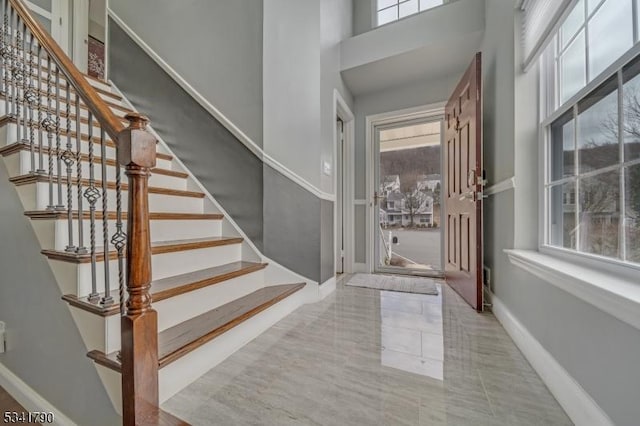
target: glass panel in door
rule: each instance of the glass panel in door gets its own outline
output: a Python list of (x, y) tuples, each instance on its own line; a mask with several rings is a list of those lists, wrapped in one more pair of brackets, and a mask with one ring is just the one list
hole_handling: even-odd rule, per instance
[(378, 226), (376, 231), (377, 249), (376, 258), (378, 270), (407, 270), (429, 274), (439, 274), (442, 270), (441, 199), (442, 180), (441, 175), (441, 120), (378, 129), (377, 136), (378, 155), (376, 160), (378, 201), (376, 214)]

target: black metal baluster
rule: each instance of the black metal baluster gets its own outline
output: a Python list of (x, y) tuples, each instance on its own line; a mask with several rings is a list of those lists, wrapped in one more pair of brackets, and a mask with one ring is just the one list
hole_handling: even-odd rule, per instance
[[(6, 48), (6, 41), (7, 39), (5, 33), (6, 29), (7, 5), (7, 0), (2, 0), (1, 6), (2, 14), (2, 26), (0, 30), (0, 74), (3, 78), (0, 78), (0, 93), (4, 96), (5, 100), (5, 107), (6, 109), (8, 106), (6, 86), (6, 78), (5, 59), (4, 59)], [(5, 109), (5, 115), (8, 110)]]
[(66, 210), (63, 202), (62, 179), (62, 161), (61, 138), (60, 117), (61, 113), (60, 106), (60, 76), (59, 69), (56, 65), (55, 70), (55, 94), (56, 100), (55, 105), (55, 121), (56, 143), (56, 157), (57, 165), (56, 163), (57, 171), (56, 181), (57, 189), (57, 201), (56, 210), (61, 211)]
[(38, 120), (36, 124), (38, 131), (38, 161), (39, 165), (37, 173), (41, 174), (45, 174), (44, 165), (44, 157), (43, 148), (44, 144), (43, 137), (43, 133), (41, 124), (43, 119), (42, 108), (43, 108), (42, 103), (41, 91), (42, 83), (42, 47), (38, 42), (37, 54), (36, 58), (37, 66), (36, 73), (37, 71), (37, 86), (34, 92), (37, 96)]
[[(121, 173), (120, 165), (116, 162), (116, 216), (116, 232), (112, 237), (111, 241), (117, 251), (118, 257), (118, 273), (119, 295), (119, 304), (121, 317), (125, 312), (124, 308), (125, 300), (125, 296), (124, 291), (125, 287), (124, 276), (125, 278), (124, 255), (124, 248), (126, 244), (127, 236), (123, 230), (122, 209), (122, 196)], [(116, 146), (116, 158), (118, 158), (117, 152), (118, 148)]]
[[(71, 133), (71, 128), (70, 85), (67, 79), (65, 88), (66, 92), (66, 148), (62, 156), (62, 159), (66, 166), (67, 192), (67, 215), (68, 237), (68, 244), (66, 248), (66, 252), (74, 252), (77, 250), (73, 240), (73, 219), (72, 215), (73, 211), (72, 206), (73, 202), (72, 179), (73, 164), (75, 159), (75, 156), (72, 150)], [(80, 158), (78, 156), (78, 162), (80, 162)]]
[(29, 57), (27, 73), (28, 77), (28, 87), (25, 93), (25, 99), (27, 103), (28, 115), (26, 119), (28, 123), (29, 133), (29, 146), (31, 166), (31, 173), (35, 173), (36, 169), (35, 148), (35, 132), (34, 128), (36, 124), (34, 122), (33, 111), (37, 104), (39, 96), (34, 87), (33, 79), (34, 61), (33, 44), (34, 40), (33, 35), (30, 35), (29, 40)]
[(21, 56), (20, 47), (22, 44), (22, 38), (19, 21), (19, 17), (16, 12), (15, 17), (15, 25), (14, 29), (15, 35), (15, 43), (13, 51), (12, 77), (15, 92), (14, 93), (15, 116), (16, 122), (16, 142), (21, 143), (22, 141), (22, 110), (21, 106), (22, 102), (21, 93), (20, 93), (24, 78), (21, 61), (20, 60)]
[(13, 118), (15, 117), (15, 108), (16, 104), (15, 99), (15, 81), (13, 73), (14, 59), (14, 30), (15, 12), (13, 8), (10, 8), (9, 31), (10, 31), (8, 45), (8, 54), (9, 62), (7, 68), (10, 74), (9, 82), (10, 84), (10, 111), (8, 115)]
[(5, 115), (10, 117), (10, 110), (11, 106), (10, 99), (10, 89), (9, 85), (10, 71), (10, 56), (11, 52), (10, 45), (9, 28), (10, 10), (8, 1), (5, 0), (3, 11), (3, 29), (2, 33), (3, 35), (1, 55), (2, 55), (3, 71), (3, 92), (5, 100)]
[[(23, 136), (21, 142), (25, 144), (29, 143), (28, 137), (29, 133), (28, 111), (29, 105), (27, 98), (28, 86), (28, 81), (31, 81), (32, 76), (28, 74), (28, 65), (27, 52), (28, 42), (27, 44), (28, 31), (25, 23), (22, 23), (20, 27), (23, 34), (22, 39), (22, 44), (21, 48), (22, 54), (21, 63), (22, 77), (22, 98), (21, 98), (23, 114), (22, 118), (23, 126)], [(31, 163), (30, 172), (34, 171), (34, 163)]]
[(76, 92), (75, 99), (75, 104), (76, 112), (75, 116), (76, 124), (76, 142), (77, 164), (77, 188), (78, 232), (78, 247), (76, 251), (79, 254), (87, 254), (87, 249), (84, 245), (83, 212), (83, 199), (82, 164), (82, 149), (81, 126), (81, 112), (79, 95)]
[(51, 114), (52, 106), (51, 102), (52, 90), (52, 79), (51, 58), (47, 57), (47, 91), (46, 98), (47, 96), (46, 117), (42, 123), (42, 127), (47, 131), (48, 151), (48, 179), (49, 199), (49, 203), (46, 210), (55, 210), (56, 208), (54, 204), (54, 165), (53, 134), (55, 124)]
[(106, 148), (105, 132), (102, 127), (100, 133), (101, 155), (102, 192), (103, 235), (104, 251), (104, 269), (105, 291), (104, 296), (99, 303), (104, 306), (108, 306), (114, 303), (113, 297), (111, 296), (110, 287), (109, 249), (108, 213), (108, 199), (107, 194), (108, 186), (107, 171)]
[[(96, 204), (101, 194), (95, 185), (95, 173), (94, 168), (95, 162), (94, 153), (93, 130), (93, 117), (90, 111), (88, 117), (89, 156), (89, 184), (83, 195), (89, 203), (90, 215), (90, 248), (91, 264), (92, 290), (88, 300), (95, 303), (101, 298), (97, 291), (97, 263), (96, 252), (95, 219)], [(106, 187), (101, 189), (105, 191)]]

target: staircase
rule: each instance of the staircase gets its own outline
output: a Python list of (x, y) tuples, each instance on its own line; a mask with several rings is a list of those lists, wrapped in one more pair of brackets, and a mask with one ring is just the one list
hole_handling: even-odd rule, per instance
[(67, 304), (114, 406), (123, 416), (123, 424), (185, 424), (159, 409), (159, 405), (302, 304), (313, 300), (313, 290), (296, 275), (268, 262), (209, 194), (200, 185), (148, 126), (148, 120), (132, 108), (114, 86), (80, 74), (63, 52), (30, 15), (21, 0), (5, 0), (3, 9), (0, 113), (0, 152), (29, 219), (63, 295), (61, 303)]

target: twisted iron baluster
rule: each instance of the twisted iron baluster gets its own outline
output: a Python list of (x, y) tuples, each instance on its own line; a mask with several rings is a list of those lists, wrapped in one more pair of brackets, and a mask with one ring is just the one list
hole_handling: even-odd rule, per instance
[(83, 156), (82, 151), (81, 124), (81, 111), (79, 95), (76, 92), (75, 99), (75, 105), (76, 113), (75, 117), (76, 123), (76, 135), (77, 179), (77, 187), (78, 233), (78, 247), (76, 251), (79, 254), (87, 254), (87, 249), (84, 245), (83, 213), (83, 199), (82, 164), (82, 160)]
[(28, 113), (26, 120), (28, 124), (29, 134), (29, 146), (31, 166), (31, 173), (34, 173), (36, 169), (35, 148), (35, 136), (33, 111), (39, 98), (33, 83), (34, 58), (33, 49), (33, 45), (34, 39), (32, 34), (29, 38), (28, 51), (29, 55), (27, 74), (29, 76), (28, 81), (28, 86), (25, 91), (24, 97), (26, 101)]
[(52, 104), (51, 106), (52, 88), (52, 79), (51, 58), (47, 56), (47, 116), (41, 123), (42, 127), (47, 131), (48, 151), (48, 177), (49, 199), (49, 203), (46, 210), (55, 210), (56, 208), (54, 204), (54, 186), (53, 179), (54, 175), (53, 140), (53, 132), (55, 129), (55, 123), (51, 116)]
[(104, 259), (104, 268), (105, 292), (103, 297), (99, 303), (103, 306), (113, 305), (114, 301), (110, 291), (110, 279), (109, 256), (109, 241), (108, 218), (108, 205), (107, 190), (108, 186), (107, 173), (106, 146), (105, 131), (102, 127), (100, 133), (101, 155), (102, 192), (102, 210), (103, 218), (102, 222), (103, 226)]
[[(29, 106), (27, 98), (28, 83), (32, 78), (32, 76), (28, 74), (27, 43), (28, 30), (25, 23), (21, 24), (21, 32), (23, 33), (21, 51), (22, 51), (21, 68), (23, 77), (22, 80), (22, 98), (21, 98), (23, 114), (22, 121), (23, 119), (23, 138), (21, 139), (21, 143), (25, 144), (29, 143), (28, 137), (29, 133), (28, 110)], [(29, 171), (32, 172), (34, 168), (34, 164), (33, 162)]]
[[(73, 219), (72, 215), (73, 211), (72, 206), (73, 201), (72, 178), (73, 165), (76, 158), (72, 150), (71, 133), (70, 90), (70, 85), (67, 79), (65, 88), (66, 94), (66, 149), (62, 155), (62, 159), (66, 166), (67, 192), (67, 215), (68, 237), (68, 244), (66, 248), (66, 252), (74, 252), (78, 249), (74, 246), (73, 237)], [(77, 159), (80, 163), (80, 158)]]
[(22, 35), (19, 29), (19, 17), (16, 12), (15, 21), (15, 43), (12, 55), (12, 73), (13, 84), (15, 88), (14, 96), (17, 142), (22, 143), (22, 108), (21, 108), (23, 100), (22, 100), (20, 91), (24, 83), (23, 81), (25, 77), (22, 67), (20, 47), (22, 44)]
[[(9, 107), (8, 106), (6, 95), (6, 80), (5, 63), (4, 54), (6, 46), (6, 39), (5, 35), (6, 25), (6, 12), (7, 2), (6, 0), (2, 0), (1, 7), (2, 12), (3, 16), (0, 31), (0, 74), (2, 77), (0, 80), (0, 92), (5, 98), (5, 108)], [(7, 109), (5, 109), (6, 114)]]
[[(125, 296), (124, 292), (125, 286), (124, 278), (125, 274), (124, 261), (124, 249), (126, 244), (127, 236), (123, 230), (122, 211), (122, 196), (121, 173), (120, 165), (116, 162), (116, 215), (116, 232), (112, 237), (111, 241), (117, 251), (118, 257), (118, 269), (119, 291), (119, 303), (121, 317), (125, 312), (124, 308), (125, 302)], [(116, 158), (118, 157), (117, 152), (118, 148), (116, 145)]]
[(11, 8), (9, 9), (10, 13), (9, 24), (10, 33), (8, 41), (8, 53), (7, 51), (8, 64), (7, 69), (10, 75), (9, 81), (10, 87), (10, 93), (9, 97), (10, 101), (10, 110), (8, 113), (8, 117), (15, 118), (15, 80), (13, 74), (14, 48), (13, 37), (13, 32), (15, 16), (15, 11)]
[(61, 113), (60, 108), (60, 76), (59, 69), (56, 65), (55, 72), (55, 95), (56, 99), (55, 122), (56, 141), (57, 179), (56, 186), (57, 184), (57, 197), (58, 203), (55, 210), (62, 211), (66, 209), (63, 203), (62, 184), (62, 161), (61, 138), (60, 117)]
[[(97, 289), (96, 262), (95, 219), (96, 204), (100, 197), (101, 193), (95, 186), (94, 155), (93, 128), (93, 117), (90, 111), (88, 115), (89, 159), (89, 187), (84, 191), (84, 196), (89, 203), (90, 215), (90, 250), (91, 262), (92, 290), (88, 300), (91, 302), (97, 302), (100, 298)], [(78, 134), (78, 139), (82, 136)], [(106, 191), (104, 187), (101, 190)]]
[(43, 138), (43, 133), (41, 125), (43, 119), (42, 108), (42, 99), (40, 93), (42, 85), (42, 46), (38, 43), (36, 62), (37, 60), (37, 86), (35, 91), (38, 113), (38, 121), (33, 125), (37, 126), (38, 132), (38, 161), (39, 165), (37, 173), (41, 174), (45, 174), (44, 165), (44, 158), (43, 147), (44, 143)]
[(10, 14), (9, 3), (5, 0), (4, 4), (3, 13), (2, 49), (0, 52), (2, 56), (3, 72), (3, 92), (5, 100), (5, 115), (10, 117), (10, 95), (9, 91), (10, 53), (10, 49), (9, 45), (10, 41), (9, 34), (9, 18)]

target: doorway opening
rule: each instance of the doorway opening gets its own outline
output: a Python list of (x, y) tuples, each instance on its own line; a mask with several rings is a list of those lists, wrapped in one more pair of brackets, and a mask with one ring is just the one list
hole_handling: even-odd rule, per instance
[(441, 222), (442, 191), (441, 162), (442, 130), (443, 116), (429, 117), (431, 118), (399, 122), (376, 126), (376, 176), (377, 190), (374, 196), (376, 203), (375, 213), (377, 228), (377, 242), (376, 270), (386, 272), (407, 272), (426, 275), (441, 276), (443, 272), (443, 263)]

